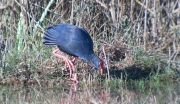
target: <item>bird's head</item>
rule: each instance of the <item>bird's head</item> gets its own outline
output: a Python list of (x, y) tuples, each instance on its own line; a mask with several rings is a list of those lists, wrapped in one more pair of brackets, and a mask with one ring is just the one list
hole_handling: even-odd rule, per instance
[(100, 60), (93, 63), (93, 64), (96, 69), (98, 69), (100, 74), (103, 75), (104, 64), (102, 60)]
[(97, 56), (94, 54), (93, 54), (87, 59), (91, 59), (87, 61), (89, 61), (96, 69), (98, 69), (100, 74), (103, 75), (104, 64), (102, 60)]

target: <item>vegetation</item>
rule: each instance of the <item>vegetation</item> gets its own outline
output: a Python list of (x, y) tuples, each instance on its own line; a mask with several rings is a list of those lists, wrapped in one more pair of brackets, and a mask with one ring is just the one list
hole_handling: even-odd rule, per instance
[[(78, 76), (80, 81), (80, 86), (82, 86), (86, 83), (88, 87), (92, 85), (97, 87), (100, 85), (114, 89), (120, 88), (131, 89), (137, 89), (140, 93), (150, 88), (155, 89), (172, 84), (179, 83), (180, 81), (180, 31), (180, 24), (179, 26), (180, 18), (180, 4), (179, 0), (170, 0), (172, 1), (164, 0), (157, 1), (149, 0), (1, 0), (0, 5), (0, 84), (4, 85), (19, 86), (31, 86), (36, 85), (41, 87), (44, 86), (48, 88), (57, 87), (63, 83), (69, 83), (68, 79), (69, 71), (65, 67), (63, 62), (52, 55), (52, 50), (57, 47), (47, 47), (42, 44), (42, 38), (48, 26), (60, 23), (68, 23), (85, 28), (89, 33), (93, 39), (95, 52), (102, 58), (105, 64), (106, 74), (105, 78), (99, 76), (92, 66), (82, 60), (78, 59), (76, 63), (76, 68), (78, 72)], [(157, 99), (152, 98), (154, 102)], [(143, 101), (139, 101), (138, 103), (143, 103)], [(113, 101), (116, 103), (117, 99)]]

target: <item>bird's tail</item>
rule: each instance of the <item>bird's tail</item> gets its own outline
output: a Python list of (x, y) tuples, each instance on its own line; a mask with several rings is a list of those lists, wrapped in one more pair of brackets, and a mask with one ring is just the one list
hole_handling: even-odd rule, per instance
[(48, 45), (57, 45), (56, 42), (57, 37), (58, 39), (59, 34), (57, 30), (56, 31), (55, 26), (51, 26), (51, 28), (50, 26), (44, 35), (43, 40), (43, 44)]

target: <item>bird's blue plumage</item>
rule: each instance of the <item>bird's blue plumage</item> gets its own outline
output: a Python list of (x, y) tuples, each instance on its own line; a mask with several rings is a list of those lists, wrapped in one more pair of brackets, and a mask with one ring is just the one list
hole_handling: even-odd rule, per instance
[(98, 56), (95, 55), (93, 49), (93, 44), (92, 40), (90, 36), (86, 30), (80, 27), (75, 26), (68, 24), (57, 24), (57, 25), (49, 27), (46, 32), (43, 39), (44, 39), (43, 43), (46, 45), (57, 45), (61, 51), (62, 51), (68, 54), (79, 57), (91, 63), (94, 67), (99, 68), (99, 62), (101, 61)]

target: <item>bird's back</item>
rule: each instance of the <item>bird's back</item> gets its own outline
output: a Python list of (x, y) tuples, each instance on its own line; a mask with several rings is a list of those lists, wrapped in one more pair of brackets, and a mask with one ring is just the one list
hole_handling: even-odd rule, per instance
[(60, 49), (62, 51), (71, 55), (79, 57), (85, 60), (88, 60), (86, 59), (90, 54), (94, 54), (93, 49), (93, 44), (92, 40), (90, 36), (87, 32), (87, 31), (82, 28), (75, 26), (67, 24), (57, 24), (59, 25), (52, 26), (48, 28), (47, 33), (46, 31), (44, 38), (44, 42), (42, 42), (46, 45), (57, 45)]

